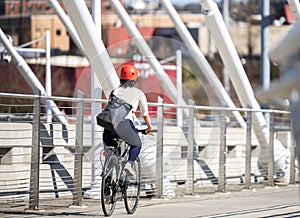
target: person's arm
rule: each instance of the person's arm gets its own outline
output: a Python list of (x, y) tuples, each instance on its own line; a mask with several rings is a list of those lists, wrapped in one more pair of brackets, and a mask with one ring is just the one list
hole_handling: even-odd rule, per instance
[(145, 130), (146, 134), (150, 133), (152, 131), (151, 120), (150, 116), (148, 115), (144, 116), (143, 117), (143, 118), (147, 125), (147, 129)]
[(145, 131), (147, 135), (149, 133), (152, 131), (151, 119), (149, 115), (147, 101), (146, 97), (144, 93), (143, 92), (139, 99), (139, 105), (141, 113), (145, 122), (146, 122), (147, 128)]

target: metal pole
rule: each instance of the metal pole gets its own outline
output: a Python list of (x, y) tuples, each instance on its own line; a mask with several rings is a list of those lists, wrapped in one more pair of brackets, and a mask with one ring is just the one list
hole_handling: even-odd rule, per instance
[(83, 168), (82, 170), (83, 162), (83, 132), (84, 112), (84, 100), (83, 102), (84, 94), (80, 91), (78, 91), (77, 97), (81, 99), (82, 99), (79, 103), (78, 101), (78, 106), (77, 110), (78, 110), (77, 114), (76, 133), (75, 151), (74, 168), (74, 182), (73, 197), (73, 201), (72, 205), (75, 206), (82, 206), (82, 176)]
[[(181, 99), (182, 99), (182, 64), (182, 54), (181, 50), (177, 50), (176, 53), (176, 78), (177, 84), (176, 82), (177, 94), (177, 104), (179, 104), (180, 100)], [(183, 112), (182, 108), (177, 107), (177, 126), (182, 126)]]
[[(101, 173), (102, 169), (99, 157), (101, 146), (99, 146), (102, 141), (100, 136), (99, 138), (100, 132), (100, 127), (96, 125), (95, 119), (92, 119), (91, 126), (92, 124), (92, 149), (93, 153), (92, 158), (92, 186), (89, 192), (94, 192), (92, 196), (97, 198), (101, 194), (99, 191), (95, 193), (94, 189), (99, 190), (101, 187)], [(102, 24), (101, 15), (101, 1), (97, 0), (92, 0), (92, 12), (93, 20), (97, 29), (99, 33), (99, 38), (102, 39), (102, 35), (101, 28)], [(96, 75), (95, 69), (92, 66), (91, 73), (91, 91), (92, 91), (91, 95), (93, 99), (102, 99), (102, 87), (99, 80)], [(94, 102), (92, 102), (92, 117), (94, 118), (102, 109), (102, 104)]]
[[(188, 138), (187, 158), (187, 175), (186, 190), (186, 194), (193, 194), (194, 192), (194, 114), (195, 112), (193, 107), (191, 107), (189, 110), (189, 119)], [(195, 105), (194, 104), (194, 103), (191, 99), (189, 102), (191, 106)]]
[[(48, 30), (46, 30), (46, 38), (45, 36), (46, 44), (46, 70), (45, 74), (46, 74), (45, 78), (46, 96), (52, 96), (52, 91), (51, 68), (51, 46), (50, 35), (50, 31)], [(47, 100), (46, 103), (46, 111), (47, 123), (51, 123), (52, 121), (52, 115), (51, 104), (49, 100)]]
[(158, 98), (158, 102), (160, 105), (158, 106), (157, 115), (157, 126), (158, 130), (157, 135), (157, 143), (156, 162), (156, 171), (155, 192), (155, 196), (159, 198), (162, 197), (163, 193), (163, 125), (164, 115), (163, 117), (164, 112), (163, 103), (163, 99), (159, 97)]
[[(91, 102), (91, 114), (92, 116), (91, 125), (92, 155), (92, 163), (91, 188), (84, 193), (84, 197), (87, 198), (98, 199), (100, 198), (101, 178), (101, 171), (102, 169), (99, 157), (100, 152), (101, 153), (100, 149), (102, 148), (102, 141), (100, 136), (101, 130), (100, 126), (97, 126), (95, 120), (96, 115), (102, 110), (101, 104), (96, 102)], [(94, 68), (92, 66), (91, 73), (91, 93), (92, 99), (102, 99), (102, 88), (100, 83), (96, 75)], [(94, 22), (97, 29), (100, 34), (98, 38), (101, 38), (101, 1), (93, 0), (92, 3), (92, 12)]]
[[(223, 16), (224, 22), (227, 27), (229, 26), (229, 0), (223, 0)], [(230, 80), (227, 70), (225, 66), (223, 66), (223, 82), (225, 89), (229, 94), (230, 92)]]
[[(293, 138), (291, 146), (291, 172), (290, 176), (292, 178), (290, 182), (293, 184), (295, 181), (295, 160), (296, 158), (299, 164), (300, 162), (300, 118), (299, 114), (300, 108), (300, 102), (299, 95), (300, 97), (300, 92), (299, 90), (295, 90), (292, 96), (293, 96), (291, 100), (291, 105), (290, 109), (291, 113), (290, 115), (292, 130)], [(300, 172), (298, 169), (298, 176), (300, 176)]]
[(274, 151), (274, 113), (272, 110), (270, 113), (270, 123), (269, 127), (270, 129), (269, 136), (268, 159), (269, 159), (268, 164), (268, 182), (270, 186), (274, 186)]
[(247, 113), (247, 125), (246, 134), (245, 157), (245, 188), (250, 188), (251, 186), (251, 158), (252, 146), (251, 142), (252, 132), (252, 113), (251, 108), (249, 105), (249, 110)]
[(40, 90), (36, 89), (35, 94), (39, 96), (34, 101), (32, 131), (32, 140), (31, 161), (30, 180), (29, 201), (29, 209), (32, 210), (37, 210), (39, 206), (39, 180), (40, 158), (40, 120), (41, 104), (41, 100), (40, 98), (41, 94)]
[(92, 15), (95, 25), (97, 28), (100, 35), (98, 36), (101, 38), (102, 38), (101, 27), (101, 1), (97, 0), (92, 0)]
[(214, 57), (213, 47), (213, 43), (211, 31), (208, 30), (207, 32), (208, 36), (208, 41), (207, 45), (208, 43), (208, 49), (207, 47), (208, 51), (208, 57), (211, 59), (215, 58)]
[[(296, 154), (297, 150), (296, 149), (295, 143), (292, 136), (293, 135), (292, 131), (293, 133), (292, 127), (290, 132), (288, 132), (288, 136), (287, 136), (289, 140), (286, 140), (290, 142), (290, 144), (289, 144), (291, 156), (290, 157), (290, 184), (295, 184), (296, 172)], [(300, 160), (298, 160), (298, 164), (299, 162)]]
[(218, 191), (221, 192), (225, 192), (226, 190), (226, 158), (227, 154), (226, 137), (226, 111), (225, 109), (221, 111), (220, 117), (221, 121), (220, 132), (220, 139), (219, 158), (219, 171), (218, 182), (219, 180), (218, 187)]
[(269, 37), (270, 9), (270, 0), (261, 0), (261, 13), (262, 17), (261, 28), (261, 70), (260, 74), (261, 80), (261, 85), (263, 90), (267, 90), (269, 88), (270, 84), (270, 70), (269, 49), (270, 48), (269, 41)]
[(228, 25), (230, 20), (229, 9), (229, 0), (223, 0), (223, 16), (224, 22), (226, 25), (227, 27)]

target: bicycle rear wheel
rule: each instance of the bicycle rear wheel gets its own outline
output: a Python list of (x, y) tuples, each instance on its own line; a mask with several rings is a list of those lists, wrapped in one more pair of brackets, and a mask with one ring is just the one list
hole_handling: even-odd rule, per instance
[(110, 154), (106, 157), (106, 159), (104, 165), (102, 174), (101, 195), (101, 203), (103, 212), (105, 216), (110, 216), (113, 212), (115, 208), (117, 199), (117, 159), (114, 155)]
[(141, 166), (139, 158), (137, 158), (137, 159), (134, 163), (133, 168), (135, 171), (136, 175), (132, 177), (130, 177), (126, 176), (126, 183), (124, 195), (124, 202), (126, 210), (128, 214), (133, 214), (136, 210), (137, 209), (140, 195), (141, 179)]

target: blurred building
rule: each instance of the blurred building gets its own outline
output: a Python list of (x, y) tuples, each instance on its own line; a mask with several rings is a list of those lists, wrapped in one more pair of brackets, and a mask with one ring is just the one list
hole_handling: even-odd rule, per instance
[[(56, 14), (54, 10), (48, 1), (42, 0), (1, 0), (0, 6), (0, 26), (5, 33), (11, 35), (13, 38), (14, 45), (20, 45), (32, 41), (45, 35), (45, 30), (50, 29), (51, 31), (51, 47), (54, 52), (64, 52), (76, 50), (75, 44), (72, 41), (68, 34), (66, 29)], [(125, 5), (127, 10), (131, 13), (131, 17), (135, 24), (137, 25), (143, 36), (151, 36), (154, 32), (156, 28), (173, 28), (173, 23), (167, 14), (156, 10), (156, 4), (154, 5), (151, 1), (142, 5), (140, 1), (135, 4), (131, 3), (126, 5), (124, 1), (120, 1)], [(113, 11), (107, 0), (101, 1), (102, 11), (102, 37), (104, 44), (108, 47), (117, 42), (128, 39), (130, 38), (121, 21)], [(187, 24), (203, 23), (204, 19), (202, 15), (198, 14), (183, 13), (181, 16), (182, 20)], [(31, 47), (45, 48), (44, 40), (42, 41), (31, 45)], [(92, 0), (86, 0), (86, 4), (90, 11), (92, 10)], [(62, 7), (64, 9), (62, 1), (58, 1)], [(118, 31), (123, 34), (115, 34)]]
[[(33, 1), (17, 0), (2, 0), (0, 8), (0, 25), (3, 31), (7, 34), (11, 35), (13, 39), (14, 45), (20, 45), (31, 41), (39, 38), (45, 35), (45, 30), (51, 30), (51, 48), (66, 51), (70, 49), (70, 42), (66, 29), (55, 13), (48, 1), (42, 1), (38, 0)], [(37, 43), (32, 44), (31, 47), (35, 47), (44, 48), (46, 42), (42, 41)]]
[[(0, 26), (5, 33), (12, 36), (14, 46), (18, 46), (35, 40), (45, 36), (45, 31), (50, 29), (52, 55), (51, 60), (52, 82), (52, 94), (62, 96), (72, 96), (76, 89), (83, 90), (88, 97), (90, 93), (90, 65), (84, 57), (72, 56), (69, 54), (81, 55), (67, 32), (66, 28), (61, 21), (48, 1), (42, 0), (1, 0), (0, 21)], [(124, 5), (141, 33), (144, 37), (156, 35), (165, 37), (179, 39), (179, 37), (174, 28), (173, 23), (167, 14), (157, 9), (157, 5), (150, 4), (131, 4), (125, 5), (125, 1), (121, 1)], [(102, 39), (105, 45), (109, 50), (110, 54), (115, 55), (126, 52), (130, 45), (125, 43), (130, 41), (130, 36), (119, 18), (114, 12), (108, 1), (101, 1), (101, 7)], [(0, 78), (2, 78), (0, 85), (0, 92), (23, 93), (32, 93), (31, 89), (13, 64), (5, 65), (0, 63)], [(45, 62), (43, 55), (39, 58), (34, 54), (27, 54), (22, 54), (40, 81), (45, 84)], [(204, 20), (203, 14), (191, 14), (186, 12), (181, 15), (182, 20), (188, 25), (201, 24)], [(45, 48), (45, 40), (40, 40), (26, 47), (39, 48)], [(198, 27), (190, 28), (195, 40), (198, 41)], [(170, 47), (170, 45), (162, 45), (156, 42), (156, 47), (160, 47), (163, 52), (169, 51), (164, 46)], [(92, 0), (86, 0), (87, 8), (92, 12)], [(62, 7), (64, 9), (63, 1), (58, 1)], [(21, 85), (15, 85), (15, 81), (19, 81)]]
[[(7, 34), (12, 36), (14, 45), (18, 46), (45, 36), (45, 30), (50, 29), (52, 54), (51, 62), (58, 55), (82, 55), (79, 51), (69, 35), (65, 27), (48, 1), (44, 0), (0, 0), (0, 27)], [(150, 37), (154, 36), (163, 37), (177, 42), (181, 41), (172, 21), (165, 11), (152, 1), (139, 1), (121, 0), (133, 21), (143, 37)], [(126, 43), (131, 38), (126, 29), (123, 25), (120, 18), (114, 12), (108, 0), (101, 0), (101, 7), (102, 39), (112, 58), (120, 54), (124, 54), (130, 45)], [(58, 64), (52, 63), (52, 77), (59, 78), (53, 87), (53, 95), (59, 95), (66, 94), (68, 97), (75, 90), (75, 85), (80, 79), (84, 72), (90, 72), (86, 65), (82, 65), (83, 61), (65, 56), (60, 56)], [(217, 52), (213, 44), (213, 40), (209, 40), (209, 32), (204, 23), (204, 17), (198, 10), (200, 3), (193, 5), (187, 5), (181, 8), (176, 7), (182, 20), (186, 25), (194, 39), (199, 46), (204, 55)], [(249, 53), (248, 48), (251, 44), (251, 50), (255, 56), (260, 54), (260, 25), (250, 27), (241, 22), (241, 25), (234, 25), (229, 28), (235, 45), (239, 54), (246, 57)], [(21, 77), (15, 66), (9, 66), (0, 64), (0, 77), (4, 79), (0, 85), (1, 92), (30, 93), (30, 88), (24, 88), (24, 86), (16, 86), (14, 81), (20, 81), (17, 76)], [(161, 40), (152, 44), (154, 53), (159, 52), (159, 57), (169, 57), (166, 55), (174, 55), (174, 51), (178, 48), (169, 43), (171, 40)], [(43, 64), (40, 60), (29, 63), (43, 84), (45, 71)], [(271, 29), (272, 38), (270, 40), (271, 45), (276, 43), (287, 30), (290, 27), (284, 27), (278, 28), (276, 27)], [(45, 40), (41, 40), (30, 45), (32, 47), (45, 48)], [(85, 0), (88, 10), (92, 11), (92, 0)], [(69, 66), (65, 62), (72, 60), (78, 65)], [(7, 75), (7, 72), (13, 71), (17, 73)], [(63, 9), (64, 7), (62, 1), (58, 0)], [(62, 81), (70, 83), (67, 85), (62, 83)], [(138, 1), (138, 5), (133, 3)], [(168, 53), (163, 56), (162, 53)], [(64, 76), (65, 80), (60, 77)], [(29, 54), (30, 57), (34, 56)]]

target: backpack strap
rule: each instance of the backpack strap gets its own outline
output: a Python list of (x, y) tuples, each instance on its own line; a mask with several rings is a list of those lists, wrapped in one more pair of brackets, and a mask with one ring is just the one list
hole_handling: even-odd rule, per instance
[(113, 94), (114, 90), (112, 90), (109, 96), (109, 100), (111, 100), (113, 96), (116, 96)]

